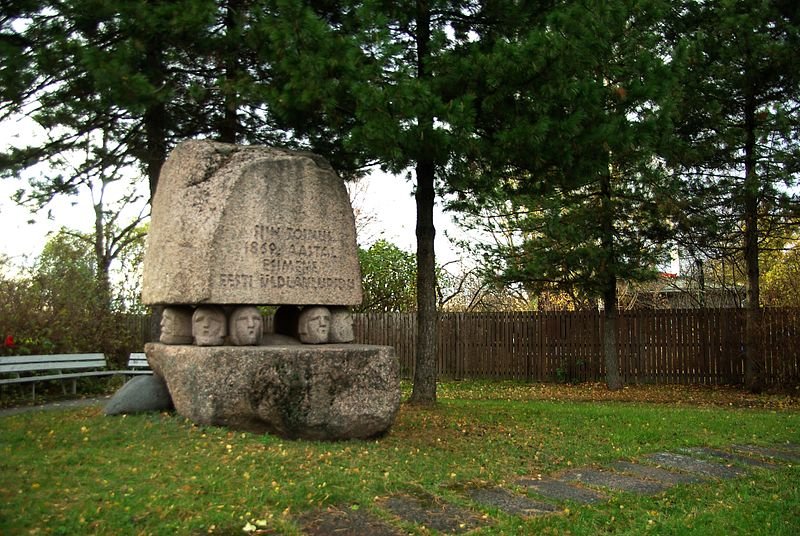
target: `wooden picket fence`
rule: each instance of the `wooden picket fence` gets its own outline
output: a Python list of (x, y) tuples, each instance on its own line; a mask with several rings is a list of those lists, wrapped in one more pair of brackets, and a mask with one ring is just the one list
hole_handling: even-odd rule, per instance
[[(597, 311), (560, 311), (556, 312), (448, 313), (440, 316), (438, 335), (438, 372), (440, 377), (456, 379), (516, 379), (530, 381), (603, 381), (605, 372), (602, 353), (602, 313)], [(640, 310), (620, 312), (617, 339), (621, 375), (626, 383), (691, 384), (739, 384), (744, 382), (744, 311), (740, 309), (673, 309), (669, 310)], [(764, 379), (769, 385), (800, 385), (800, 309), (763, 309)], [(400, 359), (402, 376), (413, 377), (416, 334), (415, 313), (370, 313), (353, 315), (357, 343), (393, 346)], [(128, 320), (144, 342), (151, 340), (149, 316)], [(271, 318), (265, 318), (267, 328), (271, 328)]]
[[(438, 337), (438, 371), (440, 376), (455, 379), (481, 378), (518, 379), (530, 381), (596, 381), (604, 379), (605, 370), (602, 353), (603, 314), (596, 311), (560, 312), (467, 313), (441, 314)], [(679, 310), (641, 310), (621, 312), (618, 324), (618, 348), (621, 375), (626, 383), (693, 384), (736, 384), (744, 382), (744, 311), (735, 309), (683, 309)], [(800, 384), (800, 309), (764, 309), (763, 316), (764, 379), (769, 384)], [(416, 323), (414, 314), (356, 314), (355, 326), (357, 342), (394, 346), (400, 359), (402, 374), (407, 377), (413, 377)]]

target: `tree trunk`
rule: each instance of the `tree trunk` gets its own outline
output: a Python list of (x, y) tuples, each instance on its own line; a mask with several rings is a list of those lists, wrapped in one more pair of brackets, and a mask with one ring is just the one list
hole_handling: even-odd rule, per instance
[(96, 266), (96, 277), (100, 292), (101, 306), (104, 312), (110, 313), (111, 307), (111, 301), (110, 268), (111, 260), (107, 254), (106, 249), (106, 240), (103, 216), (103, 201), (101, 192), (101, 198), (95, 202), (94, 209), (95, 213), (94, 236), (94, 251)]
[[(168, 143), (167, 111), (165, 103), (158, 95), (154, 95), (153, 100), (146, 110), (143, 116), (144, 136), (143, 158), (149, 182), (151, 208), (157, 189), (161, 169), (167, 157)], [(150, 41), (148, 45), (147, 54), (147, 75), (154, 87), (161, 87), (165, 79), (165, 69), (163, 55), (160, 44)], [(156, 342), (160, 337), (160, 324), (163, 306), (152, 306), (151, 311), (150, 326)]]
[(619, 390), (623, 388), (623, 383), (620, 374), (616, 339), (618, 312), (617, 301), (616, 282), (614, 279), (613, 287), (607, 288), (603, 298), (604, 310), (603, 345), (604, 362), (606, 371), (606, 382), (609, 390)]
[[(416, 168), (417, 187), (416, 192), (417, 222), (416, 226), (417, 248), (417, 336), (415, 369), (412, 394), (409, 402), (417, 404), (432, 404), (436, 402), (437, 358), (437, 325), (435, 252), (434, 248), (435, 230), (433, 219), (433, 212), (435, 197), (435, 163), (433, 159), (424, 156), (417, 161)], [(427, 0), (417, 0), (417, 30), (416, 34), (417, 54), (417, 77), (424, 80), (430, 76), (426, 65), (429, 54), (430, 28), (430, 7)], [(419, 118), (420, 146), (419, 151), (424, 155), (426, 145), (431, 138), (430, 134), (433, 130), (433, 117), (423, 113)]]
[(614, 214), (612, 184), (612, 174), (610, 170), (601, 177), (601, 224), (602, 234), (601, 241), (603, 256), (599, 272), (603, 282), (603, 297), (604, 315), (603, 344), (604, 362), (606, 370), (606, 382), (609, 390), (621, 390), (623, 386), (619, 370), (616, 336), (618, 312), (617, 279), (615, 264), (616, 255), (615, 250)]
[(224, 37), (226, 45), (224, 55), (223, 63), (220, 67), (224, 73), (224, 77), (227, 87), (223, 84), (221, 90), (223, 94), (223, 113), (219, 127), (219, 141), (226, 143), (236, 143), (239, 137), (238, 100), (236, 85), (241, 69), (238, 57), (240, 39), (237, 18), (241, 9), (241, 2), (237, 0), (229, 0), (225, 7), (224, 24), (226, 33)]
[[(168, 129), (166, 124), (167, 118), (166, 106), (159, 95), (152, 95), (153, 101), (143, 114), (144, 138), (144, 153), (143, 157), (149, 181), (151, 202), (156, 193), (159, 175), (167, 154), (167, 143)], [(163, 56), (157, 43), (149, 43), (147, 54), (147, 75), (153, 87), (161, 87), (164, 82), (164, 75)]]
[(763, 354), (761, 344), (762, 327), (760, 303), (759, 243), (758, 211), (759, 199), (759, 181), (756, 171), (756, 109), (754, 97), (747, 97), (745, 105), (745, 164), (744, 199), (744, 253), (747, 275), (747, 295), (745, 341), (745, 387), (750, 391), (756, 393), (763, 389)]
[(416, 359), (412, 394), (409, 402), (420, 404), (432, 404), (436, 402), (437, 350), (437, 328), (438, 318), (436, 302), (435, 252), (434, 248), (435, 228), (433, 223), (434, 189), (434, 165), (430, 162), (419, 162), (416, 167), (417, 181), (416, 197), (417, 209), (417, 224), (416, 228), (417, 244), (417, 330)]

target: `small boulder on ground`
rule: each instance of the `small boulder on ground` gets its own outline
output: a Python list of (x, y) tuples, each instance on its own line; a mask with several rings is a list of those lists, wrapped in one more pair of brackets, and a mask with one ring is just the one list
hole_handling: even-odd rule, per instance
[(113, 415), (172, 410), (174, 406), (165, 382), (162, 378), (155, 374), (137, 376), (129, 381), (121, 388), (115, 394), (106, 405), (104, 409), (105, 415)]

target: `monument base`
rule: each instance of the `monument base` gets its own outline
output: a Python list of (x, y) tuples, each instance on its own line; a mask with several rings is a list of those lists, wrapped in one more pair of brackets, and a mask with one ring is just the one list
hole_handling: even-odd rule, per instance
[(399, 362), (392, 347), (364, 345), (225, 346), (208, 347), (147, 343), (145, 349), (148, 360), (155, 373), (164, 379), (178, 413), (199, 425), (218, 425), (240, 430), (271, 433), (288, 438), (331, 440), (372, 437), (385, 433), (393, 423), (400, 403)]

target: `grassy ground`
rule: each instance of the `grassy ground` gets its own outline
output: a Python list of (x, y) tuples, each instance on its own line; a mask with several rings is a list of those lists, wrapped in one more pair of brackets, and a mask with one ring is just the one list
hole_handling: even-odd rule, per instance
[(745, 395), (735, 390), (676, 387), (633, 387), (611, 395), (599, 385), (562, 386), (488, 382), (453, 382), (440, 385), (440, 402), (434, 410), (403, 406), (389, 435), (378, 440), (329, 443), (283, 440), (275, 437), (195, 426), (173, 413), (104, 418), (98, 408), (64, 411), (38, 411), (0, 418), (0, 534), (241, 534), (246, 523), (259, 521), (266, 533), (299, 534), (302, 517), (330, 507), (364, 511), (417, 534), (427, 531), (400, 522), (377, 505), (391, 494), (425, 492), (466, 508), (490, 522), (475, 534), (788, 534), (800, 534), (800, 467), (787, 465), (775, 470), (757, 470), (735, 480), (679, 486), (653, 498), (620, 493), (592, 506), (570, 505), (564, 513), (526, 520), (471, 503), (460, 490), (471, 485), (501, 485), (520, 492), (513, 484), (519, 476), (555, 473), (568, 468), (606, 465), (620, 459), (637, 460), (649, 453), (695, 446), (725, 447), (737, 443), (772, 445), (788, 441), (800, 444), (800, 413), (797, 398), (783, 395)]

